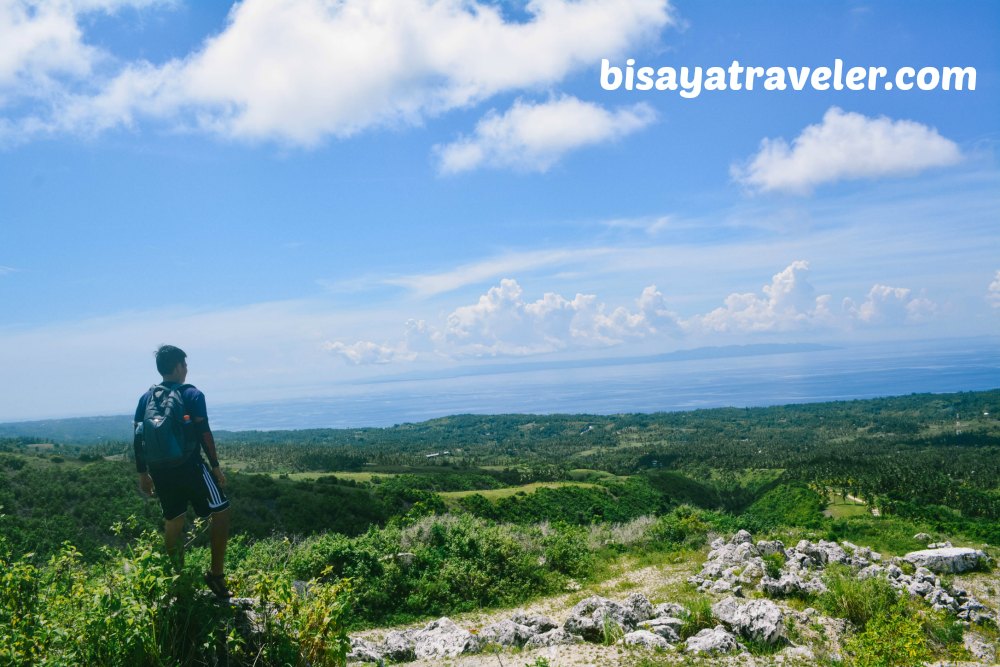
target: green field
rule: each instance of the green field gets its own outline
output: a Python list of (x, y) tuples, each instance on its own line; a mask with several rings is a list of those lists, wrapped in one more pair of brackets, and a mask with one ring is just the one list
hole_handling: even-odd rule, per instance
[(869, 515), (870, 511), (867, 504), (849, 500), (833, 491), (828, 491), (827, 496), (828, 504), (823, 515), (833, 518), (843, 518)]
[(542, 488), (556, 488), (569, 486), (586, 487), (595, 487), (597, 484), (580, 482), (537, 482), (524, 485), (487, 490), (476, 490), (445, 492), (439, 492), (439, 495), (447, 501), (451, 501), (477, 494), (481, 495), (491, 501), (520, 494), (530, 494)]

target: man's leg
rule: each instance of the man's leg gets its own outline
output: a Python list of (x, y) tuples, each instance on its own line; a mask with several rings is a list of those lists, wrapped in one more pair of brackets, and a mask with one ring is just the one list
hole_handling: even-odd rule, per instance
[(165, 540), (166, 550), (168, 554), (177, 566), (179, 570), (183, 568), (184, 560), (184, 547), (182, 537), (185, 524), (185, 515), (183, 514), (173, 519), (169, 519), (165, 521)]
[(211, 574), (216, 575), (220, 575), (224, 574), (224, 562), (228, 539), (230, 516), (230, 508), (212, 514), (211, 519), (210, 545), (211, 555)]

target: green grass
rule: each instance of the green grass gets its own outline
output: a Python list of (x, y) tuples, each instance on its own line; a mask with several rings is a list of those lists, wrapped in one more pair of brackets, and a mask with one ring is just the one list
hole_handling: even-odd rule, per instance
[(541, 488), (556, 488), (568, 486), (589, 487), (596, 487), (596, 484), (580, 482), (538, 482), (525, 485), (487, 490), (475, 490), (444, 492), (438, 494), (447, 501), (451, 501), (477, 494), (484, 496), (488, 500), (493, 501), (503, 498), (513, 496), (519, 493), (531, 494)]
[(583, 468), (571, 469), (568, 474), (571, 480), (581, 482), (590, 482), (602, 480), (621, 481), (627, 480), (629, 476), (615, 475), (607, 471)]
[(831, 518), (844, 518), (869, 515), (870, 511), (867, 504), (848, 500), (833, 491), (827, 491), (827, 506), (824, 512), (824, 515)]

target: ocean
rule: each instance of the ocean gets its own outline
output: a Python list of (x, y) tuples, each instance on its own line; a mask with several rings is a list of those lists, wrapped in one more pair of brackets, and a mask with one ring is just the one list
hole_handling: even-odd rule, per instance
[(382, 427), (457, 414), (531, 413), (536, 414), (575, 413), (605, 414), (672, 411), (719, 407), (749, 407), (871, 398), (916, 393), (940, 393), (1000, 389), (1000, 338), (979, 338), (797, 349), (774, 346), (773, 350), (737, 356), (731, 351), (721, 358), (686, 358), (682, 355), (563, 367), (521, 365), (454, 377), (405, 378), (344, 385), (321, 396), (262, 403), (212, 406), (212, 427), (229, 430)]

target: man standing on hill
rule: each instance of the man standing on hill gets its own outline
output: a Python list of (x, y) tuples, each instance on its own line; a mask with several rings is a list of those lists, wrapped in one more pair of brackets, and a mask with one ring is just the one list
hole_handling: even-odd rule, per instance
[[(214, 439), (209, 426), (204, 394), (192, 385), (185, 383), (188, 371), (185, 352), (175, 346), (163, 345), (156, 351), (156, 364), (163, 382), (154, 386), (140, 398), (135, 412), (135, 436), (133, 445), (140, 489), (148, 496), (156, 495), (160, 501), (165, 521), (165, 544), (167, 552), (179, 566), (183, 565), (184, 545), (181, 539), (188, 505), (192, 506), (199, 517), (210, 518), (211, 570), (204, 575), (207, 586), (220, 598), (230, 598), (224, 575), (224, 561), (229, 529), (230, 503), (223, 491), (226, 485), (226, 478), (219, 464)], [(200, 454), (203, 449), (211, 468), (207, 466)]]

